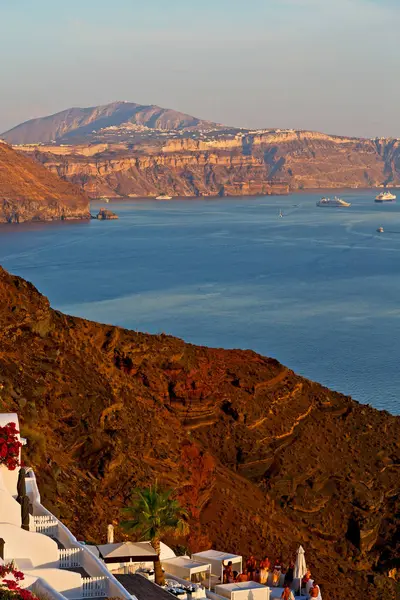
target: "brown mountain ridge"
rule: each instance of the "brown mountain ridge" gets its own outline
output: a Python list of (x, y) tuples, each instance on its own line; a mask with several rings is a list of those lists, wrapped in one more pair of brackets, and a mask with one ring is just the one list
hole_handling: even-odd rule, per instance
[(84, 136), (100, 129), (109, 127), (134, 126), (141, 126), (148, 129), (171, 130), (180, 130), (206, 128), (217, 128), (219, 125), (170, 109), (166, 109), (153, 105), (142, 105), (131, 102), (118, 101), (105, 105), (85, 108), (75, 107), (45, 117), (32, 119), (21, 124), (2, 134), (3, 138), (12, 144), (47, 143), (53, 141), (63, 140), (67, 142), (77, 136)]
[(0, 411), (18, 411), (22, 424), (22, 433), (28, 440), (26, 461), (37, 469), (43, 500), (77, 534), (97, 543), (105, 540), (107, 523), (117, 522), (134, 486), (148, 486), (156, 477), (163, 485), (174, 488), (191, 513), (192, 534), (185, 544), (197, 551), (211, 543), (220, 549), (245, 554), (280, 556), (287, 562), (301, 542), (316, 579), (321, 584), (324, 600), (386, 600), (399, 598), (399, 587), (393, 578), (400, 567), (400, 418), (358, 403), (299, 376), (275, 361), (250, 351), (213, 349), (191, 345), (167, 335), (152, 336), (67, 316), (51, 309), (48, 302), (31, 284), (0, 269)]

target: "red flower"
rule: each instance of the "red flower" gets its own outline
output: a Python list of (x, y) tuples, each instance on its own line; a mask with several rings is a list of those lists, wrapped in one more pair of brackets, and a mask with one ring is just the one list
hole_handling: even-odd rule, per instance
[(0, 428), (0, 465), (2, 464), (6, 465), (9, 470), (15, 470), (19, 465), (19, 455), (22, 445), (18, 438), (19, 431), (16, 428), (15, 423), (10, 423)]
[(25, 589), (22, 589), (19, 591), (19, 595), (22, 600), (33, 600), (35, 597), (30, 591)]
[(3, 579), (3, 581), (2, 583), (6, 585), (7, 588), (11, 590), (15, 590), (18, 588), (18, 584), (16, 581), (12, 580)]

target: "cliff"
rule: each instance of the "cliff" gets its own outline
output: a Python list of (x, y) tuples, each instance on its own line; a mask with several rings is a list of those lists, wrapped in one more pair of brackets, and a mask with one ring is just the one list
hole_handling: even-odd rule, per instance
[(88, 197), (76, 187), (63, 181), (32, 159), (14, 150), (6, 144), (0, 142), (0, 223), (32, 221), (43, 221), (59, 219), (85, 219), (90, 217)]
[(396, 140), (372, 140), (338, 137), (314, 132), (277, 131), (201, 135), (196, 138), (172, 134), (169, 138), (160, 137), (135, 139), (134, 143), (124, 142), (110, 143), (102, 139), (94, 144), (56, 147), (46, 146), (22, 148), (59, 176), (83, 187), (89, 195), (98, 195), (143, 197), (157, 195), (162, 191), (174, 196), (243, 195), (277, 193), (286, 193), (290, 190), (362, 187), (374, 187), (388, 185), (400, 185), (400, 142)]
[(251, 156), (244, 156), (240, 153), (218, 152), (171, 152), (149, 153), (126, 151), (117, 151), (98, 153), (94, 156), (70, 155), (59, 156), (41, 149), (34, 152), (34, 157), (53, 173), (66, 180), (82, 187), (91, 196), (102, 195), (114, 197), (137, 197), (156, 196), (163, 192), (173, 196), (228, 196), (253, 194), (288, 193), (289, 189), (287, 184), (278, 180), (272, 182), (269, 176), (270, 168), (263, 159)]
[(129, 102), (114, 102), (106, 105), (84, 108), (74, 107), (46, 117), (33, 119), (23, 123), (2, 134), (3, 138), (11, 144), (47, 143), (53, 141), (72, 139), (77, 136), (91, 135), (95, 131), (107, 128), (124, 127), (134, 131), (136, 126), (140, 129), (176, 130), (218, 127), (216, 124), (176, 111), (152, 105), (148, 106)]
[(147, 486), (156, 476), (161, 483), (176, 489), (191, 514), (192, 533), (187, 543), (195, 551), (212, 543), (225, 551), (281, 556), (286, 563), (301, 542), (307, 550), (307, 558), (326, 600), (386, 600), (399, 598), (399, 588), (387, 573), (395, 574), (400, 565), (400, 494), (399, 480), (400, 452), (400, 419), (358, 403), (299, 376), (272, 359), (265, 358), (250, 351), (212, 349), (190, 345), (166, 335), (153, 336), (74, 318), (55, 312), (31, 284), (0, 269), (0, 411), (18, 411), (22, 424), (22, 433), (28, 440), (26, 461), (39, 469), (43, 501), (77, 534), (97, 543), (105, 541), (107, 523), (117, 522), (134, 486)]

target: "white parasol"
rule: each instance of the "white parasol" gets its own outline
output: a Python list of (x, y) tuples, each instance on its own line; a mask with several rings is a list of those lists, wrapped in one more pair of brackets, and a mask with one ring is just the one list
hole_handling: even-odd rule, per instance
[(305, 552), (302, 546), (298, 547), (295, 565), (294, 570), (294, 579), (299, 580), (299, 584), (300, 594), (301, 596), (301, 584), (302, 580), (306, 573), (307, 569), (305, 558)]

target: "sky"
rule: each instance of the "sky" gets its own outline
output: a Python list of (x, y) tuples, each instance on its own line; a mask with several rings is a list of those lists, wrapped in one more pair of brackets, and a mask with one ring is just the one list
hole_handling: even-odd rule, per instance
[(0, 0), (0, 131), (4, 131), (25, 120), (54, 113), (73, 106), (93, 106), (119, 100), (163, 106), (228, 125), (252, 128), (285, 128), (308, 129), (347, 135), (400, 137), (400, 78), (400, 0)]

